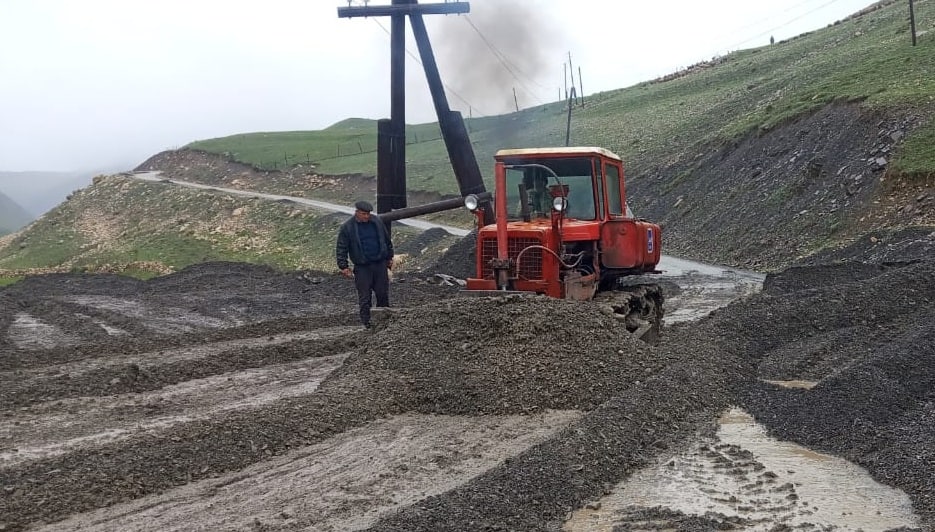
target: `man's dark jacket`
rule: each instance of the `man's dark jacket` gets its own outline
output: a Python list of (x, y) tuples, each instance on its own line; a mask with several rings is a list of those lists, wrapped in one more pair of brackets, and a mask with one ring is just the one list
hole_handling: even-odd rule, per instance
[[(343, 270), (348, 267), (348, 256), (355, 265), (362, 265), (368, 263), (363, 251), (357, 229), (358, 220), (352, 216), (339, 229), (336, 247), (336, 261), (339, 269)], [(385, 226), (379, 216), (371, 215), (368, 223), (376, 224), (377, 234), (379, 240), (381, 260), (388, 260), (394, 257), (393, 245)]]

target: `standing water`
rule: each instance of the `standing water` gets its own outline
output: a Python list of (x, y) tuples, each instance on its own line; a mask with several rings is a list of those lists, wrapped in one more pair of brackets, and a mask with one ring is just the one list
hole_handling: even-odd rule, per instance
[[(730, 523), (733, 530), (770, 531), (780, 524), (798, 530), (859, 530), (868, 532), (918, 526), (918, 518), (913, 512), (910, 500), (904, 492), (878, 483), (863, 469), (843, 459), (815, 452), (792, 443), (775, 440), (743, 410), (733, 409), (721, 416), (716, 436), (696, 441), (684, 453), (664, 459), (656, 465), (637, 472), (601, 501), (575, 513), (565, 526), (566, 531), (611, 531), (615, 526), (640, 521), (647, 527), (646, 518), (634, 519), (639, 510), (661, 506), (674, 513), (707, 517), (719, 522)], [(646, 530), (671, 526), (655, 519)]]

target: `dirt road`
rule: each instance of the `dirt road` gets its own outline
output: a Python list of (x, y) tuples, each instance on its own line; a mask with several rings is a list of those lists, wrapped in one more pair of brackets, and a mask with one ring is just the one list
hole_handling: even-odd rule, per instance
[[(929, 530), (935, 522), (935, 427), (931, 391), (935, 380), (933, 310), (935, 265), (915, 263), (850, 269), (830, 266), (797, 269), (768, 279), (763, 293), (741, 272), (672, 267), (672, 320), (658, 347), (635, 340), (598, 306), (532, 297), (454, 299), (454, 290), (412, 276), (392, 284), (398, 311), (381, 330), (365, 331), (355, 324), (351, 283), (326, 274), (283, 273), (243, 264), (205, 264), (145, 283), (108, 275), (54, 275), (29, 278), (0, 292), (0, 530), (640, 530), (774, 529), (785, 525), (805, 530), (847, 529), (840, 521), (822, 521), (800, 486), (785, 487), (787, 473), (736, 441), (721, 449), (720, 417), (734, 405), (752, 414), (774, 436), (849, 460), (911, 502), (902, 516), (863, 525), (865, 531), (901, 526)], [(618, 497), (634, 481), (669, 463), (731, 463), (751, 480), (737, 485), (767, 501), (783, 499), (786, 505), (771, 512), (734, 503), (732, 511), (660, 506), (664, 499), (636, 501)], [(700, 320), (699, 315), (738, 294), (749, 296)], [(789, 388), (769, 383), (796, 379), (811, 382), (810, 388)]]
[[(287, 201), (297, 203), (330, 212), (337, 212), (347, 214), (354, 214), (354, 208), (333, 203), (306, 198), (265, 193), (251, 190), (245, 190), (207, 185), (186, 181), (164, 179), (161, 171), (146, 171), (144, 172), (134, 172), (130, 175), (135, 178), (146, 181), (160, 181), (167, 182), (182, 186), (207, 190), (215, 190), (234, 195), (263, 198), (274, 201)], [(440, 228), (452, 235), (459, 236), (465, 236), (469, 231), (461, 228), (429, 222), (415, 218), (410, 218), (397, 221), (399, 223), (423, 230), (435, 228)]]

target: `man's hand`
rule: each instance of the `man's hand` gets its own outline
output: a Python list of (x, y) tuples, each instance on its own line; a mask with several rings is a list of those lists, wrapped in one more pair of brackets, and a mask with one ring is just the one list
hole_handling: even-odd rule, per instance
[(394, 260), (395, 259), (391, 258), (387, 260), (387, 269), (392, 270), (394, 262)]
[(341, 274), (345, 277), (350, 278), (353, 274), (351, 269), (349, 268), (345, 268), (341, 270)]

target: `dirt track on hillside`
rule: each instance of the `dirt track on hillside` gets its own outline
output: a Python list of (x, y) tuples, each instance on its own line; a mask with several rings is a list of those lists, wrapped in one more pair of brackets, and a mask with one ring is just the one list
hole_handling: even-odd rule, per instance
[[(908, 493), (921, 530), (935, 528), (935, 408), (931, 391), (935, 382), (935, 263), (919, 262), (881, 265), (801, 267), (768, 278), (763, 292), (716, 311), (701, 321), (671, 325), (657, 347), (634, 340), (599, 306), (533, 297), (453, 298), (454, 290), (412, 276), (392, 284), (397, 311), (378, 331), (364, 331), (355, 322), (351, 283), (332, 275), (312, 272), (279, 273), (263, 267), (228, 263), (200, 265), (147, 283), (108, 275), (54, 275), (29, 278), (0, 292), (0, 529), (101, 530), (560, 530), (578, 509), (600, 507), (599, 501), (634, 473), (684, 451), (698, 436), (712, 435), (718, 417), (734, 405), (751, 413), (775, 435), (862, 464), (876, 479)], [(614, 530), (763, 528), (754, 516), (693, 515), (648, 506), (630, 507), (610, 518)], [(809, 389), (788, 389), (766, 382), (804, 379), (818, 384)], [(805, 502), (790, 501), (783, 515), (808, 511)], [(783, 527), (780, 513), (768, 527)]]

